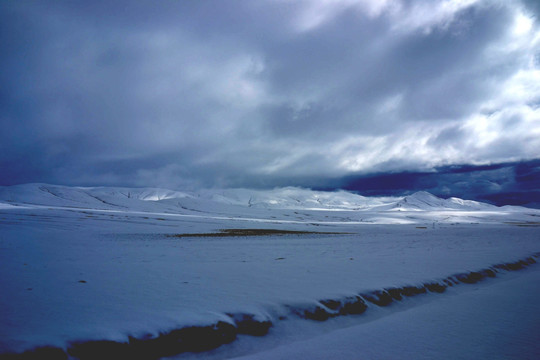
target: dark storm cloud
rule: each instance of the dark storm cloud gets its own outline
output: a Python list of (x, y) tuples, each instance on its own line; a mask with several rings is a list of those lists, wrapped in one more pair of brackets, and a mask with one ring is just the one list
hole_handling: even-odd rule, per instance
[(540, 72), (537, 58), (540, 51), (540, 36), (536, 18), (538, 9), (534, 2), (460, 1), (285, 0), (281, 1), (178, 1), (162, 2), (94, 1), (90, 2), (38, 1), (1, 2), (0, 10), (0, 185), (34, 181), (72, 184), (171, 186), (247, 186), (268, 187), (281, 185), (324, 186), (329, 180), (348, 175), (391, 172), (429, 172), (451, 164), (501, 163), (538, 158), (540, 145)]
[(540, 183), (540, 160), (533, 160), (524, 162), (496, 164), (483, 166), (465, 165), (459, 165), (440, 167), (431, 172), (408, 172), (384, 174), (373, 174), (365, 176), (351, 176), (337, 180), (333, 183), (334, 187), (328, 185), (321, 188), (329, 190), (340, 188), (358, 192), (363, 195), (380, 196), (397, 196), (409, 194), (422, 190), (426, 190), (438, 196), (446, 198), (451, 196), (493, 203), (498, 206), (505, 205), (522, 205), (540, 208), (540, 191), (538, 187)]
[[(339, 121), (327, 121), (330, 117), (326, 115), (314, 124), (327, 128), (345, 130), (359, 123), (365, 131), (382, 121), (376, 113), (376, 103), (396, 93), (404, 93), (403, 102), (407, 104), (400, 113), (400, 120), (444, 120), (465, 116), (477, 103), (478, 99), (486, 97), (492, 89), (486, 83), (491, 68), (485, 70), (469, 69), (470, 65), (485, 60), (482, 56), (488, 46), (506, 31), (511, 14), (501, 9), (496, 8), (482, 11), (471, 9), (460, 14), (460, 21), (443, 30), (437, 29), (427, 35), (409, 34), (396, 34), (391, 31), (392, 19), (384, 17), (375, 21), (361, 21), (353, 14), (346, 14), (323, 26), (312, 34), (296, 38), (281, 47), (271, 49), (272, 61), (279, 64), (269, 70), (270, 81), (280, 93), (286, 93), (292, 99), (315, 92), (312, 102), (320, 101), (319, 107), (326, 106), (345, 110), (349, 114), (337, 113)], [(273, 121), (285, 122), (293, 117), (280, 114)], [(304, 126), (314, 118), (304, 117)], [(499, 71), (489, 76), (506, 76)], [(282, 132), (288, 133), (286, 126)]]

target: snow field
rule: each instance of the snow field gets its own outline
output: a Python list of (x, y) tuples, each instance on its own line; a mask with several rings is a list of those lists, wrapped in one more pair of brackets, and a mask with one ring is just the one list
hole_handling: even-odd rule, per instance
[[(0, 188), (0, 217), (0, 319), (0, 353), (19, 352), (42, 346), (54, 346), (80, 359), (133, 353), (147, 354), (147, 358), (212, 348), (231, 341), (244, 334), (272, 336), (284, 323), (297, 324), (296, 319), (331, 320), (338, 315), (356, 314), (390, 304), (400, 304), (412, 295), (443, 292), (457, 284), (496, 281), (509, 271), (529, 268), (539, 250), (538, 210), (511, 207), (497, 208), (482, 204), (468, 204), (468, 210), (454, 208), (455, 199), (443, 200), (426, 193), (395, 200), (367, 200), (357, 195), (341, 193), (335, 199), (305, 190), (289, 189), (276, 191), (274, 204), (270, 192), (248, 196), (244, 191), (200, 196), (163, 190), (141, 189), (86, 189), (27, 184), (20, 189)], [(332, 233), (231, 237), (170, 237), (174, 234), (215, 232), (232, 228), (255, 229), (259, 228)], [(386, 210), (351, 210), (351, 203), (358, 207), (361, 202), (385, 202)], [(326, 209), (315, 209), (308, 203), (314, 198)], [(285, 196), (296, 205), (281, 201)], [(404, 211), (403, 200), (410, 208)]]

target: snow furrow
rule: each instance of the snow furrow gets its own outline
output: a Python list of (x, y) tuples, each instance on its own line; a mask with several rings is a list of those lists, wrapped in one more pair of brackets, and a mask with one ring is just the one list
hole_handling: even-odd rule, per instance
[(128, 337), (127, 341), (123, 342), (107, 340), (76, 341), (69, 344), (66, 349), (49, 346), (41, 347), (18, 354), (0, 354), (0, 360), (22, 359), (29, 360), (35, 359), (66, 360), (70, 358), (83, 360), (98, 359), (156, 359), (188, 352), (199, 352), (208, 351), (232, 342), (240, 335), (263, 336), (267, 334), (276, 321), (285, 321), (289, 316), (308, 320), (323, 321), (340, 316), (364, 314), (371, 307), (385, 307), (409, 297), (432, 294), (444, 293), (447, 288), (461, 285), (474, 284), (507, 272), (522, 270), (537, 263), (536, 259), (540, 258), (540, 251), (530, 256), (511, 262), (501, 263), (475, 271), (457, 273), (444, 278), (418, 284), (398, 287), (388, 287), (371, 291), (366, 291), (344, 298), (324, 299), (311, 304), (282, 305), (287, 315), (274, 319), (270, 316), (265, 317), (247, 313), (227, 313), (217, 322), (201, 326), (189, 326), (162, 333), (157, 336)]

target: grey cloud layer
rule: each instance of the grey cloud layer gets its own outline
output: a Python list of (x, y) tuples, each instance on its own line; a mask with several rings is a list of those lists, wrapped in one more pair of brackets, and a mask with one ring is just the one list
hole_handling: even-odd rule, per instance
[(129, 2), (115, 1), (82, 3), (26, 1), (0, 3), (0, 66), (0, 164), (3, 184), (41, 180), (60, 183), (196, 186), (226, 186), (273, 185), (273, 179), (314, 177), (335, 177), (359, 172), (417, 170), (457, 163), (483, 163), (535, 158), (540, 155), (540, 33), (536, 22), (537, 6), (516, 1), (306, 1), (265, 1)]

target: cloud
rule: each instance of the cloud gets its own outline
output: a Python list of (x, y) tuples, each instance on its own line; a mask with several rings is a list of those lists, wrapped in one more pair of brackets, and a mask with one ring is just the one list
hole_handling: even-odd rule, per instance
[(53, 2), (5, 2), (0, 5), (0, 184), (39, 181), (69, 184), (109, 184), (163, 186), (263, 186), (311, 184), (351, 174), (429, 170), (455, 164), (487, 164), (538, 158), (540, 145), (540, 33), (536, 3), (474, 0), (435, 1), (403, 0), (372, 1), (364, 0), (285, 0), (281, 1), (155, 2), (95, 1), (91, 3)]
[(540, 191), (537, 184), (540, 180), (540, 160), (477, 166), (472, 165), (446, 166), (436, 168), (428, 172), (410, 172), (378, 173), (366, 175), (354, 175), (329, 181), (320, 188), (330, 190), (338, 188), (344, 188), (352, 191), (356, 191), (363, 195), (396, 196), (410, 194), (420, 190), (426, 190), (440, 197), (447, 198), (451, 196), (491, 203), (499, 206), (511, 204), (540, 208)]

